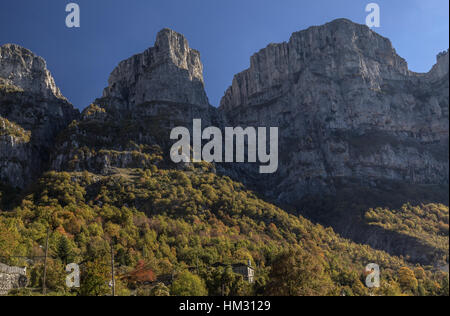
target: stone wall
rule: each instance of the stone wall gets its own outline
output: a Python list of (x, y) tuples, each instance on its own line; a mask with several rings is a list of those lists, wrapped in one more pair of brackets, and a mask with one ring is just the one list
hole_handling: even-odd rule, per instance
[(15, 267), (11, 267), (4, 264), (0, 263), (0, 295), (7, 295), (9, 291), (16, 288), (25, 287), (27, 282), (26, 272), (26, 268)]

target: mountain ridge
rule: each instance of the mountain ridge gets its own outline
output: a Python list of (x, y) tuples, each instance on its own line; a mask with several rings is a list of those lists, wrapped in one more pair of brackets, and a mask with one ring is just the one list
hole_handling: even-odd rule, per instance
[(0, 146), (2, 150), (0, 154), (0, 180), (14, 187), (24, 188), (37, 179), (47, 167), (50, 152), (53, 148), (55, 137), (73, 120), (78, 118), (79, 113), (61, 93), (46, 65), (45, 60), (30, 51), (15, 44), (0, 45), (0, 118), (10, 120), (15, 126), (16, 131), (24, 130), (28, 135), (27, 142), (18, 142), (16, 137), (12, 136), (4, 129), (0, 135)]
[[(250, 68), (236, 75), (221, 101), (220, 110), (231, 125), (254, 126), (278, 126), (280, 131), (280, 155), (278, 172), (270, 177), (259, 176), (249, 165), (250, 184), (267, 199), (278, 205), (326, 226), (330, 226), (343, 236), (378, 248), (389, 249), (397, 255), (411, 256), (421, 261), (420, 255), (412, 255), (408, 248), (414, 248), (411, 243), (405, 242), (403, 247), (382, 246), (381, 240), (387, 240), (385, 231), (375, 231), (363, 220), (365, 212), (374, 205), (388, 207), (393, 196), (405, 203), (418, 200), (413, 192), (424, 197), (429, 190), (428, 202), (448, 203), (448, 196), (439, 189), (430, 189), (434, 186), (448, 187), (448, 103), (448, 51), (439, 54), (436, 63), (428, 73), (419, 74), (409, 70), (406, 61), (396, 54), (391, 42), (368, 28), (345, 19), (340, 19), (293, 34), (288, 42), (269, 45), (251, 57)], [(365, 202), (357, 198), (358, 194), (373, 194)]]
[[(257, 241), (270, 240), (272, 248), (279, 244), (280, 235), (284, 245), (318, 250), (317, 259), (322, 252), (354, 262), (364, 247), (337, 238), (342, 236), (357, 243), (369, 245), (367, 258), (377, 258), (396, 268), (407, 262), (438, 266), (448, 259), (441, 250), (417, 237), (403, 234), (400, 226), (370, 225), (376, 216), (394, 216), (394, 211), (369, 212), (370, 208), (400, 209), (402, 205), (411, 202), (448, 204), (448, 107), (448, 52), (439, 55), (436, 65), (426, 74), (416, 74), (408, 70), (406, 61), (397, 55), (389, 40), (364, 27), (343, 18), (324, 25), (293, 33), (289, 42), (270, 45), (251, 57), (251, 67), (236, 76), (217, 109), (210, 105), (204, 87), (203, 68), (198, 51), (191, 49), (184, 35), (165, 28), (158, 35), (154, 46), (121, 62), (112, 72), (103, 94), (80, 113), (51, 87), (4, 78), (4, 86), (0, 93), (0, 149), (0, 180), (10, 185), (26, 189), (27, 196), (18, 203), (16, 215), (29, 225), (45, 222), (43, 217), (48, 207), (57, 209), (52, 225), (75, 243), (80, 253), (88, 253), (97, 246), (78, 241), (73, 235), (80, 231), (98, 241), (98, 236), (82, 230), (80, 222), (95, 226), (98, 220), (106, 231), (115, 231), (120, 224), (131, 234), (137, 234), (131, 222), (143, 222), (140, 233), (164, 246), (163, 254), (173, 262), (181, 261), (192, 264), (192, 259), (172, 242), (178, 228), (170, 233), (170, 240), (157, 242), (143, 226), (150, 225), (162, 236), (168, 229), (155, 218), (162, 218), (175, 227), (180, 220), (194, 228), (213, 223), (238, 238)], [(201, 118), (204, 126), (278, 126), (280, 130), (280, 169), (270, 177), (258, 174), (254, 164), (173, 164), (169, 157), (171, 129), (177, 126), (191, 127), (194, 118)], [(141, 258), (155, 250), (141, 245), (138, 251), (123, 240), (120, 248)], [(263, 264), (272, 262), (259, 252), (263, 249), (247, 245)], [(433, 223), (434, 230), (445, 233), (445, 205), (441, 223)], [(45, 66), (38, 71), (43, 83), (49, 82)], [(149, 217), (148, 224), (138, 213), (141, 209)], [(253, 238), (251, 233), (256, 226), (259, 233)], [(385, 253), (373, 249), (386, 250), (391, 256), (384, 258)], [(352, 254), (337, 254), (345, 248)], [(211, 230), (211, 236), (222, 234)], [(117, 218), (126, 218), (126, 224)]]

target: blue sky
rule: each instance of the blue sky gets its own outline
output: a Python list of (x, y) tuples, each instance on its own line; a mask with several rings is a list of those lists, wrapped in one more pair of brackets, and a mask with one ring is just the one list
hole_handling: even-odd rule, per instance
[[(377, 2), (381, 8), (381, 27), (375, 31), (391, 39), (398, 53), (408, 61), (411, 71), (427, 72), (435, 62), (436, 54), (449, 48), (449, 0), (443, 0), (313, 0), (110, 0), (15, 0), (0, 2), (0, 45), (7, 43), (18, 43), (46, 59), (49, 68), (65, 96), (80, 110), (101, 95), (111, 71), (122, 60), (153, 46), (157, 32), (164, 27), (169, 27), (185, 35), (192, 46), (201, 52), (207, 91), (211, 104), (216, 105), (231, 82), (234, 75), (248, 67), (250, 56), (270, 43), (287, 41), (293, 32), (344, 17), (363, 24), (366, 16), (365, 7), (370, 2)], [(65, 26), (65, 5), (71, 2), (79, 4), (81, 11), (81, 29), (70, 29)]]

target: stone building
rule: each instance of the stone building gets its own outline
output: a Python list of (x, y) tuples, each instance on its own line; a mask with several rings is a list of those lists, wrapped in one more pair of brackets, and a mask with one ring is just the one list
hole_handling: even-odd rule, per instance
[[(247, 281), (250, 283), (254, 283), (255, 271), (251, 264), (251, 263), (250, 259), (247, 264), (241, 263), (232, 264), (231, 266), (234, 273), (239, 274), (243, 276), (245, 281)], [(221, 263), (217, 263), (212, 266), (214, 267), (218, 267), (220, 266), (225, 267), (229, 266)]]
[(247, 264), (237, 263), (239, 264), (233, 264), (232, 267), (234, 273), (242, 275), (245, 278), (243, 279), (247, 281), (250, 283), (254, 283), (254, 279), (255, 273), (254, 269), (251, 264), (250, 259)]

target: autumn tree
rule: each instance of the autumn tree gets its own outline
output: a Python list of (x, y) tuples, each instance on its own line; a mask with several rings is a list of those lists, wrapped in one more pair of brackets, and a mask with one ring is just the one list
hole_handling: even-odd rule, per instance
[(220, 267), (207, 272), (205, 275), (207, 287), (210, 295), (217, 296), (241, 296), (250, 295), (251, 289), (248, 282), (245, 281), (242, 276), (233, 272), (231, 266), (226, 267)]
[(176, 279), (173, 283), (171, 289), (171, 294), (175, 296), (207, 296), (208, 294), (206, 289), (205, 282), (198, 276), (193, 274), (188, 271), (184, 271), (178, 275)]
[(83, 296), (103, 296), (108, 295), (111, 291), (109, 285), (110, 280), (111, 280), (109, 267), (104, 260), (98, 259), (94, 261), (86, 263), (83, 269), (81, 276), (81, 281), (80, 294)]
[(399, 275), (399, 282), (402, 289), (406, 292), (413, 292), (413, 293), (417, 290), (418, 284), (418, 282), (415, 275), (413, 271), (407, 267), (401, 267), (398, 273)]
[(159, 297), (166, 296), (170, 296), (170, 290), (162, 283), (158, 283), (157, 285), (152, 288), (150, 292), (150, 296), (155, 296)]
[(331, 280), (325, 271), (325, 264), (318, 254), (314, 255), (309, 252), (299, 250), (286, 252), (280, 255), (275, 261), (272, 266), (272, 270), (269, 276), (270, 280), (267, 286), (266, 294), (273, 296), (321, 296), (330, 294), (333, 287)]
[(19, 223), (15, 220), (11, 219), (4, 219), (0, 217), (0, 258), (6, 262), (4, 263), (15, 263), (11, 256), (16, 255), (20, 252), (21, 240), (21, 236), (19, 231), (17, 227)]

